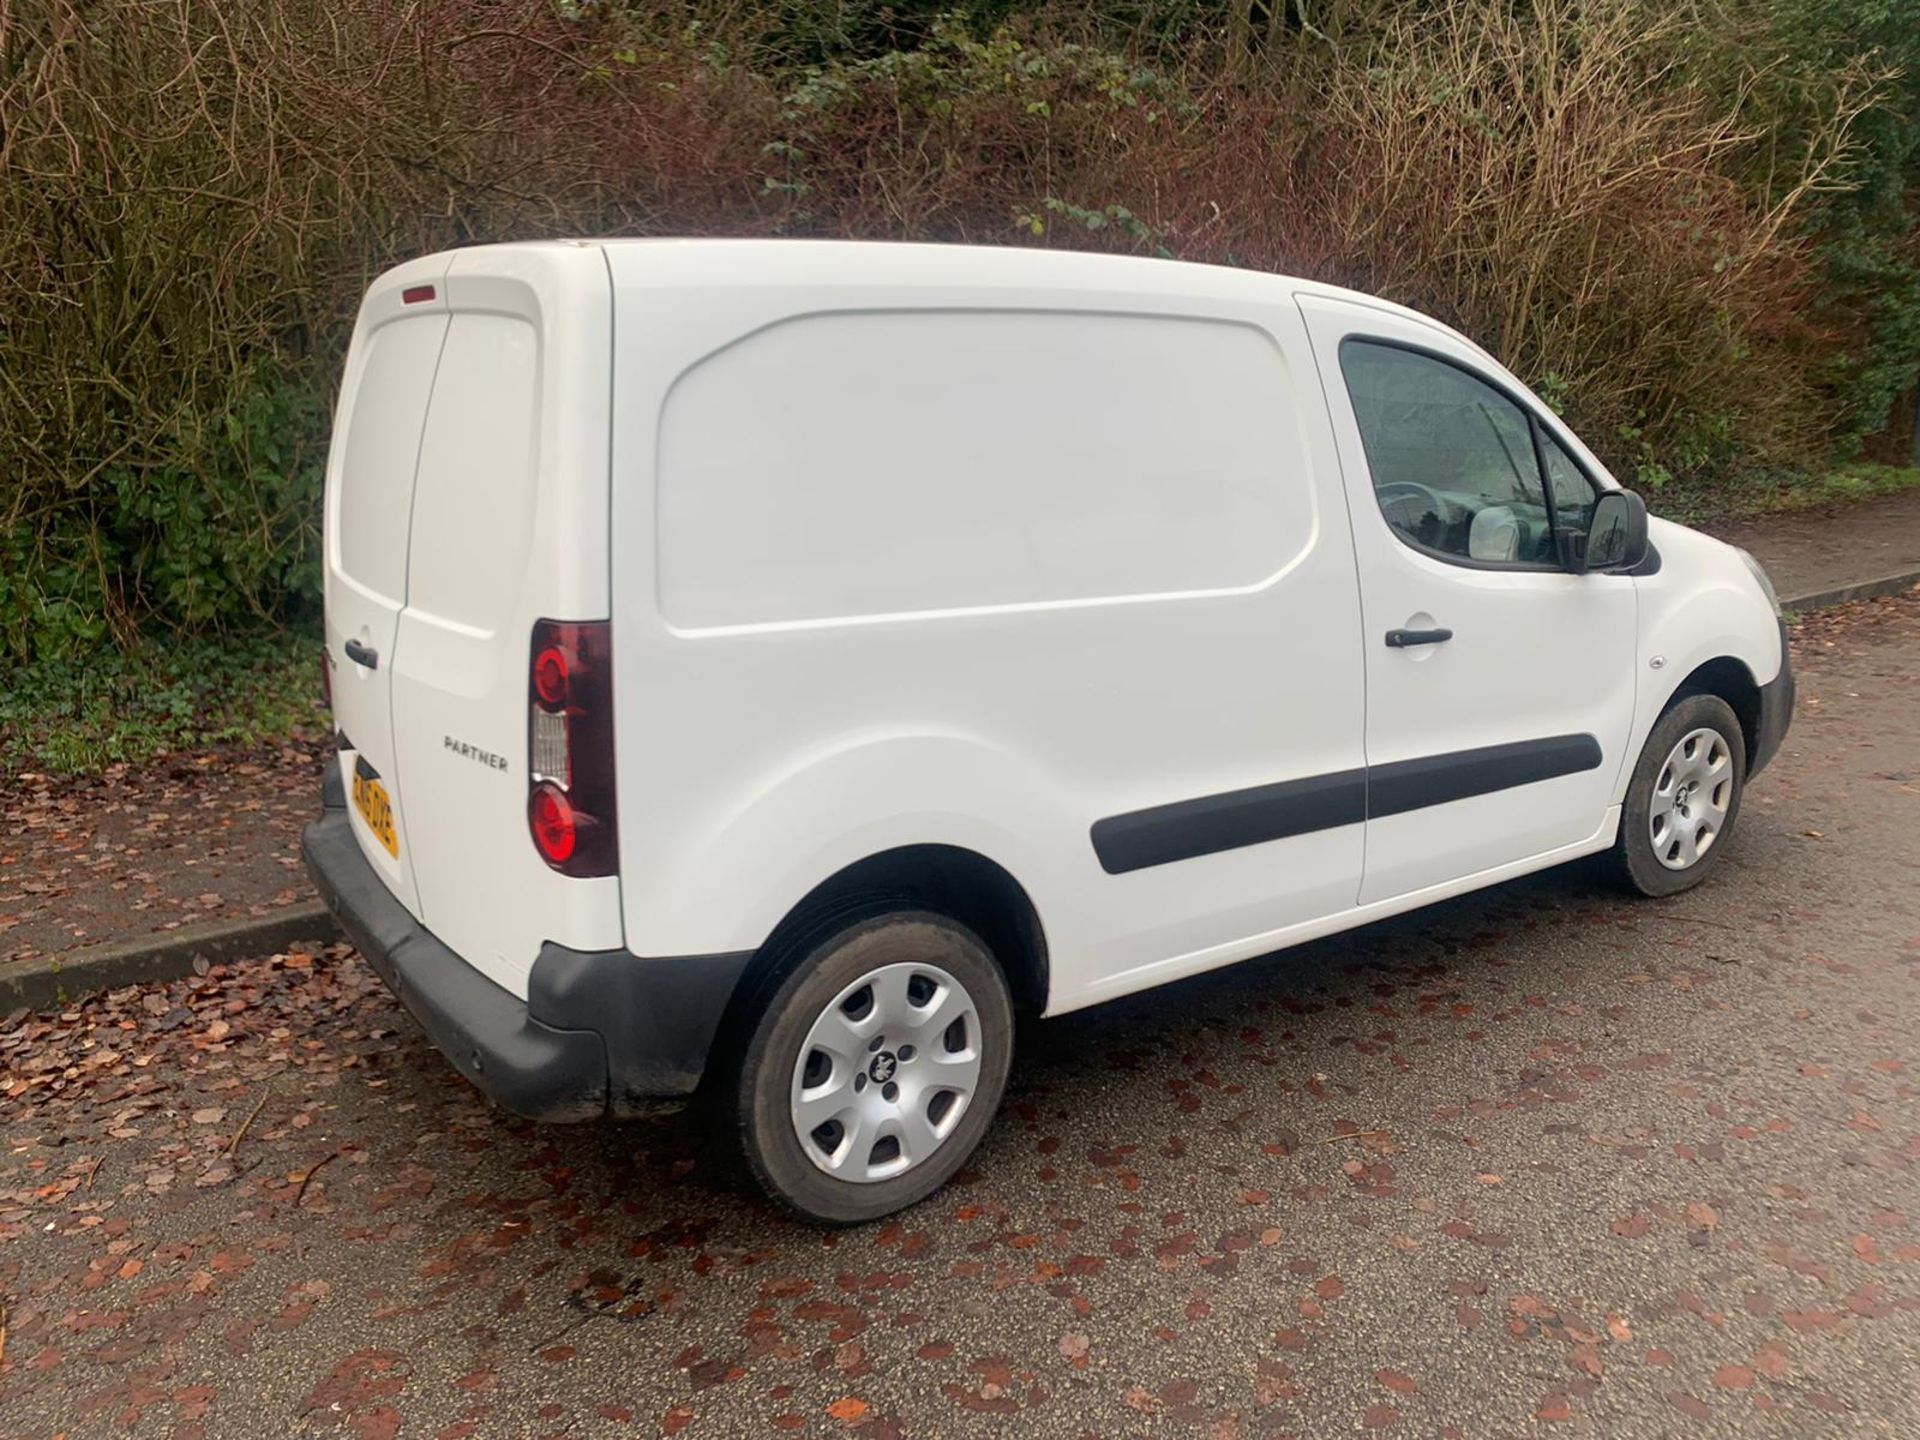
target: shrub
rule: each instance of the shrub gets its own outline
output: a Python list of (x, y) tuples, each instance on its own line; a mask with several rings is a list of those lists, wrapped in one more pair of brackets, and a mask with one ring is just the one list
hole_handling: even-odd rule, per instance
[(249, 745), (303, 735), (316, 742), (331, 731), (320, 692), (317, 646), (310, 639), (285, 634), (189, 639), (169, 645), (103, 650), (83, 666), (42, 659), (14, 669), (0, 695), (0, 793), (20, 773), (86, 774), (174, 751), (229, 744)]
[[(1744, 114), (1769, 137), (1766, 159), (1788, 173), (1814, 143), (1836, 103), (1836, 90), (1858, 74), (1863, 56), (1878, 70), (1877, 102), (1858, 116), (1841, 172), (1846, 184), (1812, 212), (1807, 229), (1823, 269), (1813, 305), (1833, 339), (1818, 361), (1830, 405), (1834, 440), (1844, 454), (1887, 423), (1889, 407), (1903, 391), (1911, 393), (1920, 365), (1920, 239), (1911, 220), (1920, 198), (1920, 29), (1911, 6), (1896, 0), (1732, 0), (1705, 35), (1722, 37), (1713, 50), (1716, 75), (1740, 74)], [(1775, 171), (1754, 169), (1748, 178), (1777, 192)]]
[(1412, 12), (1387, 27), (1366, 85), (1332, 84), (1323, 103), (1340, 138), (1329, 229), (1345, 238), (1360, 287), (1403, 298), (1461, 325), (1521, 374), (1551, 381), (1589, 439), (1630, 477), (1657, 484), (1674, 470), (1713, 471), (1761, 454), (1776, 464), (1807, 462), (1826, 448), (1832, 421), (1810, 368), (1828, 339), (1809, 304), (1818, 280), (1800, 224), (1812, 198), (1837, 186), (1852, 124), (1868, 103), (1873, 78), (1861, 69), (1841, 73), (1792, 170), (1769, 192), (1740, 179), (1768, 138), (1741, 110), (1687, 83), (1681, 58), (1698, 17), (1631, 4), (1535, 0), (1523, 7), (1481, 2), (1442, 13)]

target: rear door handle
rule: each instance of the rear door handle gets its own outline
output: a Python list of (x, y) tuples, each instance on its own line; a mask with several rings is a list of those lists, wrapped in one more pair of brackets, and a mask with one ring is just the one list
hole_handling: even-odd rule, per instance
[(1432, 628), (1428, 629), (1394, 629), (1386, 632), (1385, 641), (1389, 648), (1405, 648), (1415, 646), (1442, 643), (1452, 638), (1454, 632), (1448, 628)]
[(377, 650), (354, 639), (350, 639), (345, 642), (344, 649), (346, 656), (351, 660), (369, 669), (377, 669), (379, 659)]

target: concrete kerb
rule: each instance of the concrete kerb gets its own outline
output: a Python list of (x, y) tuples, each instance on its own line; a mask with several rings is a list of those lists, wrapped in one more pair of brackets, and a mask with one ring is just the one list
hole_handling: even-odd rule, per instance
[(1783, 611), (1799, 613), (1828, 608), (1852, 601), (1899, 594), (1920, 584), (1920, 570), (1908, 570), (1891, 575), (1797, 596), (1781, 596), (1780, 603)]
[(337, 922), (324, 904), (315, 900), (287, 906), (267, 915), (200, 925), (87, 947), (58, 956), (42, 956), (0, 965), (0, 1014), (24, 1007), (36, 1010), (64, 1007), (95, 991), (180, 978), (192, 973), (196, 957), (212, 963), (272, 954), (297, 941), (329, 942), (339, 936)]

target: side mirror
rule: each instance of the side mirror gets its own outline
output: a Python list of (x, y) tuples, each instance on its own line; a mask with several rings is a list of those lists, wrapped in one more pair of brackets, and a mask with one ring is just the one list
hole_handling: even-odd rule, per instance
[(1634, 569), (1645, 559), (1648, 549), (1648, 515), (1644, 502), (1632, 491), (1618, 490), (1604, 492), (1595, 502), (1583, 548), (1583, 563), (1577, 568), (1584, 572), (1614, 572)]

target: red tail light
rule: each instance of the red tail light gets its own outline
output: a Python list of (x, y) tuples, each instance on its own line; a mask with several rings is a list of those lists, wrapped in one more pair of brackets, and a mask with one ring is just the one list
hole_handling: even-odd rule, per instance
[(564, 792), (551, 783), (540, 783), (533, 788), (529, 801), (529, 822), (535, 843), (543, 857), (550, 865), (563, 869), (574, 854), (578, 843), (578, 830), (573, 809)]
[(564, 622), (541, 620), (533, 628), (529, 664), (528, 823), (536, 849), (551, 867), (573, 877), (615, 875), (618, 868), (609, 622)]

